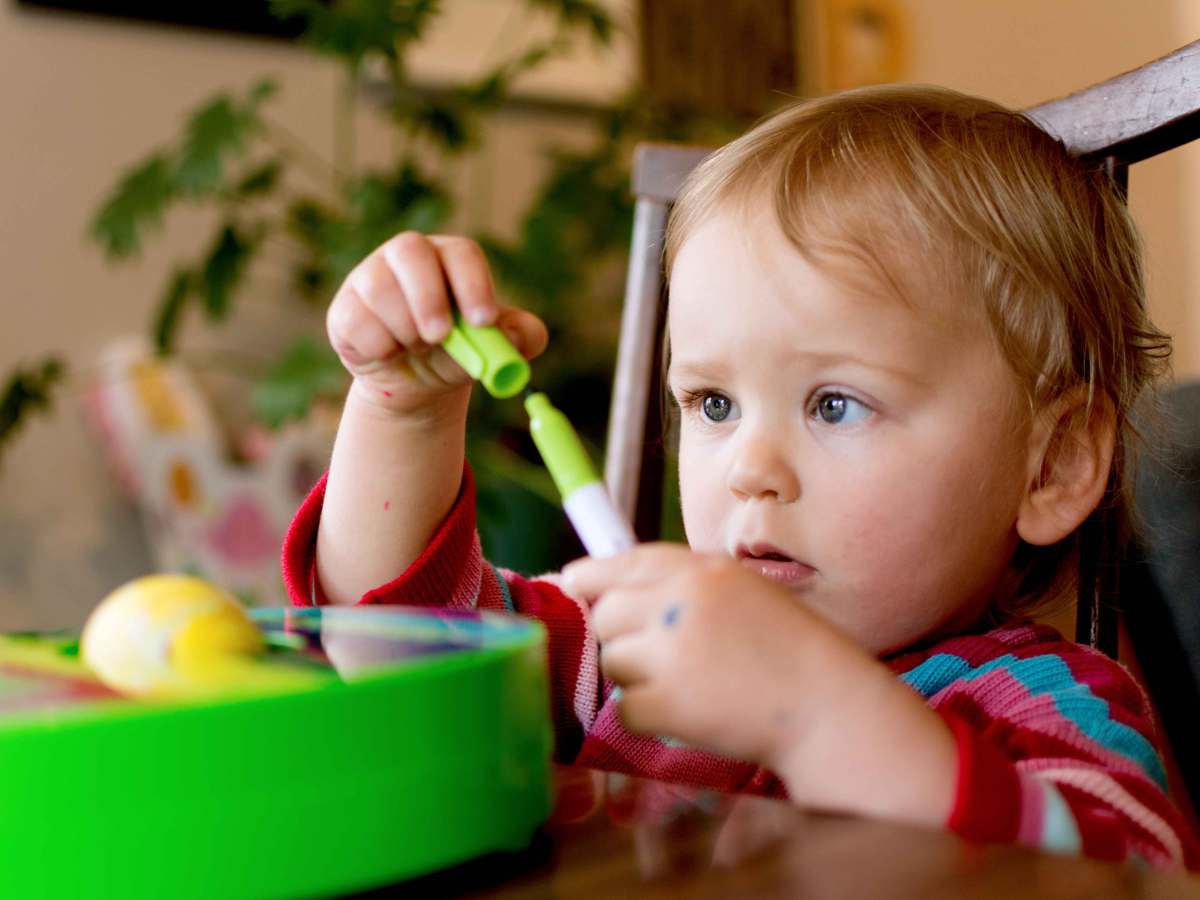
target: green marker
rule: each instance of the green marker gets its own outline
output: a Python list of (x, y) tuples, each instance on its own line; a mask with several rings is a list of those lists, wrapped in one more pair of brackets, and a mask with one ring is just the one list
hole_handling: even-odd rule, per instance
[(544, 393), (532, 393), (525, 398), (525, 407), (530, 416), (531, 435), (563, 499), (564, 510), (589, 555), (595, 557), (611, 556), (631, 548), (636, 542), (636, 537), (613, 503), (599, 475), (594, 468), (579, 437), (564, 414), (553, 406)]
[[(530, 393), (525, 400), (532, 437), (562, 497), (565, 511), (589, 555), (599, 557), (614, 555), (633, 546), (637, 542), (631, 528), (616, 508), (577, 434), (564, 414), (553, 406), (544, 393)], [(449, 355), (494, 396), (507, 399), (525, 389), (530, 379), (530, 366), (503, 333), (496, 326), (478, 327), (468, 325), (456, 313), (454, 326), (442, 345)]]
[(473, 378), (481, 382), (487, 391), (494, 396), (503, 399), (513, 397), (526, 387), (530, 378), (530, 366), (499, 328), (492, 326), (478, 327), (467, 324), (457, 312), (449, 335), (442, 343), (443, 348)]

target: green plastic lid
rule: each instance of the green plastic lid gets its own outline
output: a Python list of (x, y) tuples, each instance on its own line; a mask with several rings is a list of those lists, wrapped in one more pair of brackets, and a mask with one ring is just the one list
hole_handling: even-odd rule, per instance
[(499, 328), (494, 326), (480, 327), (468, 325), (456, 312), (454, 325), (442, 346), (472, 377), (480, 381), (489, 393), (499, 398), (508, 398), (516, 395), (526, 387), (530, 378), (530, 366)]

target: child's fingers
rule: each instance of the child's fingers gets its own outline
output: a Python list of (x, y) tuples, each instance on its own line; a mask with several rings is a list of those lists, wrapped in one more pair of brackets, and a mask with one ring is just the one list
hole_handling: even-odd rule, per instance
[(486, 325), (494, 323), (499, 312), (490, 270), (484, 252), (476, 242), (465, 237), (436, 235), (428, 239), (437, 248), (446, 279), (449, 283), (456, 304), (466, 321), (473, 325)]
[(421, 349), (422, 342), (404, 293), (387, 261), (380, 254), (372, 254), (358, 266), (348, 279), (351, 287), (367, 308), (390, 332), (400, 346), (411, 349)]
[(407, 358), (412, 371), (428, 384), (460, 385), (472, 381), (466, 371), (442, 349), (436, 347), (432, 352), (425, 354), (410, 354)]
[(544, 352), (548, 343), (548, 330), (543, 321), (533, 313), (516, 307), (502, 306), (496, 319), (496, 324), (505, 334), (525, 359), (532, 360)]
[(623, 687), (621, 697), (618, 703), (618, 711), (623, 724), (630, 732), (658, 735), (671, 734), (672, 700), (666, 689), (658, 680), (644, 680)]
[(602, 645), (600, 656), (600, 665), (603, 675), (624, 689), (648, 681), (653, 677), (658, 657), (654, 643), (654, 637), (651, 633), (642, 631), (624, 635)]
[(465, 384), (472, 380), (462, 367), (442, 348), (434, 348), (433, 351), (423, 356), (414, 356), (414, 362), (420, 361), (424, 369), (434, 376), (437, 380), (447, 384)]
[(589, 557), (570, 562), (562, 571), (563, 585), (568, 593), (586, 600), (590, 600), (613, 588), (643, 583), (662, 582), (682, 566), (695, 561), (696, 557), (685, 545), (661, 542), (639, 545), (620, 555), (600, 559)]
[(388, 328), (371, 312), (352, 286), (347, 284), (338, 292), (327, 313), (327, 330), (331, 345), (340, 358), (352, 369), (369, 366), (383, 361), (397, 351), (398, 345)]
[(606, 592), (594, 603), (589, 615), (589, 623), (597, 640), (603, 642), (644, 629), (651, 623), (662, 603), (654, 594), (639, 589), (618, 588)]
[(392, 238), (383, 245), (381, 252), (402, 291), (421, 338), (430, 345), (440, 343), (449, 333), (451, 326), (451, 307), (441, 260), (435, 247), (427, 237), (415, 232), (406, 232)]

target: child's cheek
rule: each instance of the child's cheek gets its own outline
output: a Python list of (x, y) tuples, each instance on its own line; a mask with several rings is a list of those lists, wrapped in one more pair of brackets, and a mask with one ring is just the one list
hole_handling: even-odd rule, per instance
[(731, 504), (723, 483), (716, 474), (696, 470), (694, 465), (689, 468), (686, 461), (681, 460), (681, 508), (686, 539), (689, 546), (695, 551), (719, 553), (726, 551), (724, 530), (725, 520), (731, 512)]
[(819, 544), (813, 548), (813, 563), (821, 572), (823, 589), (814, 593), (811, 601), (867, 651), (878, 652), (906, 639), (910, 631), (924, 628), (925, 608), (914, 599), (931, 590), (936, 592), (940, 579), (938, 552), (930, 537), (939, 524), (926, 487), (908, 478), (874, 483), (864, 478), (853, 492), (843, 492), (830, 512), (810, 520), (805, 529)]

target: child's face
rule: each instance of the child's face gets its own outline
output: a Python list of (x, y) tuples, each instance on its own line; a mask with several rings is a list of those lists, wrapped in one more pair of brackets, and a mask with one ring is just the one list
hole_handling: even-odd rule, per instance
[(1029, 428), (1015, 376), (996, 348), (981, 310), (956, 308), (948, 297), (922, 296), (911, 306), (884, 291), (855, 290), (806, 262), (784, 237), (772, 218), (718, 213), (686, 239), (671, 272), (669, 325), (672, 350), (669, 387), (682, 408), (680, 475), (684, 523), (692, 549), (744, 557), (747, 565), (787, 585), (874, 654), (897, 650), (933, 635), (969, 626), (982, 614), (1017, 545), (1015, 519), (1030, 476)]

